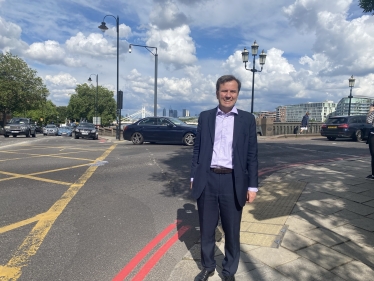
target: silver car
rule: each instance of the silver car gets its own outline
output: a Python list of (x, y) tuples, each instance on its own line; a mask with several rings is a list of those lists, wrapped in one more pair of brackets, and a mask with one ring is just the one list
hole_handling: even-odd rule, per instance
[(57, 136), (58, 134), (58, 127), (56, 125), (52, 124), (50, 124), (46, 125), (43, 129), (43, 134), (44, 136), (48, 135), (52, 135)]

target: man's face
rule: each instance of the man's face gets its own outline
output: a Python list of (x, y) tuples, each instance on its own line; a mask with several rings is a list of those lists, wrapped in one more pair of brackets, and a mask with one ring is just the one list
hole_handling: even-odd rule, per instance
[(234, 106), (237, 100), (239, 92), (238, 91), (238, 83), (234, 80), (233, 80), (220, 85), (218, 92), (216, 93), (218, 101), (219, 101), (219, 107), (223, 112), (228, 113)]

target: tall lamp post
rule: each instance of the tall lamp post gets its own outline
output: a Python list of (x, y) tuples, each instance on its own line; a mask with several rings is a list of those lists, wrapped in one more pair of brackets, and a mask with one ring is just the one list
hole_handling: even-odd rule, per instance
[(349, 77), (349, 79), (350, 95), (348, 96), (349, 100), (348, 116), (350, 116), (351, 110), (351, 99), (353, 98), (352, 93), (352, 88), (353, 88), (355, 83), (355, 79), (353, 78), (353, 74), (350, 79)]
[[(148, 50), (155, 58), (155, 70), (154, 87), (154, 115), (156, 118), (157, 114), (157, 82), (158, 64), (158, 60), (157, 47), (154, 47), (142, 45), (130, 44), (129, 47), (129, 53), (133, 52), (132, 51), (131, 47), (134, 46), (142, 47)], [(154, 53), (149, 49), (155, 49), (155, 53)]]
[(94, 75), (96, 76), (96, 91), (95, 106), (94, 104), (95, 108), (94, 109), (95, 113), (95, 117), (93, 118), (93, 122), (95, 125), (99, 125), (101, 124), (96, 124), (97, 122), (97, 116), (98, 118), (97, 114), (98, 98), (98, 74), (91, 74), (88, 80), (90, 82), (92, 82), (91, 76)]
[(121, 120), (121, 114), (122, 104), (119, 104), (119, 98), (118, 100), (119, 90), (119, 18), (118, 16), (116, 17), (112, 15), (106, 15), (103, 19), (103, 20), (101, 24), (98, 28), (102, 30), (104, 32), (109, 29), (106, 27), (105, 18), (108, 16), (113, 17), (116, 21), (117, 42), (117, 115), (118, 125), (116, 129), (116, 139), (120, 140)]
[(253, 113), (254, 101), (254, 86), (255, 72), (262, 72), (263, 68), (263, 66), (265, 63), (266, 58), (266, 54), (263, 49), (262, 52), (259, 56), (259, 62), (261, 66), (261, 70), (259, 70), (255, 69), (255, 58), (258, 52), (258, 50), (259, 44), (258, 46), (255, 40), (254, 43), (251, 47), (252, 54), (253, 58), (253, 65), (252, 69), (248, 69), (246, 65), (248, 61), (249, 53), (245, 47), (242, 53), (242, 58), (244, 65), (245, 63), (245, 68), (246, 70), (250, 70), (253, 74), (252, 83), (252, 92), (251, 109), (251, 113)]

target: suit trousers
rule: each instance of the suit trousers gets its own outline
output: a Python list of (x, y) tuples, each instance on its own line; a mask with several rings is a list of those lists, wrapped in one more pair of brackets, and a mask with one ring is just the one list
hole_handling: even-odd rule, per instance
[(214, 258), (215, 244), (215, 232), (220, 216), (223, 230), (225, 234), (225, 257), (222, 263), (222, 274), (226, 276), (233, 275), (236, 273), (238, 267), (240, 255), (240, 225), (242, 213), (242, 208), (237, 201), (234, 186), (234, 178), (233, 173), (229, 174), (217, 174), (210, 170), (208, 177), (208, 182), (203, 191), (201, 196), (197, 200), (198, 211), (200, 224), (201, 244), (201, 261), (203, 267), (210, 271), (216, 269), (216, 263)]

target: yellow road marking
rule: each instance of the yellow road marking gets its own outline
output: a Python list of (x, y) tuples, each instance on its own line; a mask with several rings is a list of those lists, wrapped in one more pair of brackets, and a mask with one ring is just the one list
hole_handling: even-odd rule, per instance
[(66, 185), (68, 186), (72, 184), (72, 183), (67, 182), (59, 181), (43, 178), (20, 174), (1, 171), (0, 170), (0, 174), (2, 174), (11, 176), (13, 177), (1, 179), (0, 181), (4, 181), (9, 180), (20, 178), (24, 178), (41, 181), (57, 184)]
[(11, 230), (17, 229), (18, 228), (35, 222), (41, 219), (44, 214), (44, 213), (40, 214), (39, 214), (31, 218), (21, 221), (14, 223), (13, 224), (2, 227), (0, 227), (0, 234), (7, 232)]
[[(90, 166), (82, 176), (73, 184), (70, 187), (62, 196), (48, 211), (41, 215), (40, 219), (19, 247), (13, 256), (5, 266), (0, 266), (0, 281), (15, 281), (21, 276), (23, 267), (27, 265), (31, 257), (35, 255), (41, 244), (55, 221), (69, 203), (99, 166)], [(105, 159), (116, 146), (116, 143), (103, 153), (104, 154), (95, 160), (97, 161), (101, 161)]]
[[(36, 157), (50, 157), (61, 158), (72, 159), (86, 161), (92, 161), (92, 159), (81, 158), (71, 157), (60, 156), (60, 155), (64, 155), (72, 153), (75, 153), (73, 152), (66, 152), (68, 153), (50, 154), (41, 154), (27, 153), (23, 153), (24, 155), (28, 155), (32, 156), (29, 158)], [(7, 151), (4, 153), (15, 154), (19, 154), (19, 152), (15, 152)], [(21, 159), (26, 159), (26, 157), (25, 157)], [(11, 160), (13, 159), (9, 159), (7, 160)]]

